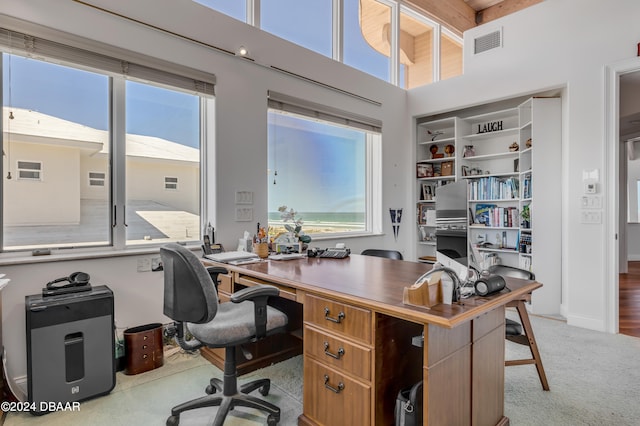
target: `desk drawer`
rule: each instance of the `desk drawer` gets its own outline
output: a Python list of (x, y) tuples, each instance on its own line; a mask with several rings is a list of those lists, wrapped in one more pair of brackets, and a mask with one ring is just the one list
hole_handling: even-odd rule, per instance
[(347, 304), (326, 299), (308, 294), (305, 299), (304, 320), (319, 327), (337, 332), (343, 333), (347, 336), (361, 341), (365, 343), (370, 344), (372, 340), (371, 334), (371, 311), (355, 307)]
[(237, 274), (236, 279), (236, 283), (246, 286), (254, 286), (263, 284), (266, 285), (270, 285), (278, 288), (280, 292), (279, 297), (287, 299), (297, 302), (296, 289), (294, 288), (272, 282), (263, 280), (256, 278), (240, 274)]
[(371, 349), (355, 345), (339, 338), (333, 337), (319, 330), (306, 325), (304, 333), (304, 348), (305, 356), (309, 355), (314, 357), (324, 364), (339, 368), (351, 374), (364, 380), (370, 380), (371, 366)]
[(218, 277), (219, 282), (218, 285), (218, 290), (225, 293), (229, 294), (233, 293), (233, 280), (232, 275), (233, 274), (230, 273), (226, 274), (219, 274)]
[(305, 409), (305, 415), (321, 425), (330, 426), (340, 426), (367, 425), (371, 424), (370, 418), (371, 408), (371, 388), (320, 364), (306, 357), (304, 364), (304, 396), (303, 405)]

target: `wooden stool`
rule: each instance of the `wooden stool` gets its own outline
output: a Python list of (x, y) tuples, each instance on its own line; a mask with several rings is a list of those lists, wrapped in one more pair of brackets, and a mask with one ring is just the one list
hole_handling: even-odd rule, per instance
[[(520, 318), (522, 326), (516, 322), (507, 319), (506, 332), (506, 339), (515, 343), (528, 346), (532, 355), (531, 359), (505, 360), (505, 366), (535, 364), (542, 386), (544, 391), (549, 391), (549, 386), (531, 324), (525, 304), (525, 300), (515, 300), (505, 305), (508, 307), (515, 307)], [(524, 329), (524, 335), (522, 332)]]

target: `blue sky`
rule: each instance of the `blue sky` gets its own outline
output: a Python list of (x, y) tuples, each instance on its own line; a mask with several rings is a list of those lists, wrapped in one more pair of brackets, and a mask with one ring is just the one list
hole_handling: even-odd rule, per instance
[[(327, 138), (317, 126), (306, 124), (311, 127), (289, 134), (294, 138), (306, 143), (305, 148), (292, 150), (279, 164), (281, 187), (273, 189), (271, 211), (287, 196), (284, 188), (285, 176), (299, 175), (305, 179), (291, 179), (288, 190), (301, 194), (323, 187), (323, 191), (331, 194), (331, 198), (305, 197), (304, 205), (292, 206), (301, 211), (351, 211), (364, 209), (363, 200), (356, 200), (352, 194), (364, 194), (364, 183), (354, 178), (364, 166), (364, 141), (362, 133), (346, 131), (337, 138)], [(109, 121), (109, 80), (107, 76), (16, 56), (4, 55), (4, 86), (11, 78), (11, 90), (3, 90), (4, 105), (34, 110), (94, 128), (107, 130)], [(198, 130), (198, 98), (192, 95), (127, 81), (127, 132), (158, 137), (197, 148), (199, 143)], [(294, 0), (262, 0), (262, 24), (266, 30), (327, 56), (331, 56), (331, 0), (302, 1)], [(344, 55), (346, 63), (386, 80), (389, 74), (389, 59), (373, 50), (362, 38), (358, 22), (359, 0), (345, 0), (345, 16)], [(245, 1), (201, 0), (200, 3), (208, 4), (238, 19), (245, 17)], [(345, 156), (345, 148), (358, 151)], [(355, 155), (358, 160), (356, 164), (350, 164)]]

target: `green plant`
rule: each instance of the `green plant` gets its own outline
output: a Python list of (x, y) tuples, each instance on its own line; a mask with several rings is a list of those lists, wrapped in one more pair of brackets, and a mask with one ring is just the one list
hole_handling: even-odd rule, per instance
[[(308, 243), (312, 240), (310, 236), (303, 233), (302, 230), (302, 226), (304, 223), (301, 217), (297, 217), (298, 213), (292, 208), (288, 209), (288, 206), (281, 206), (277, 209), (280, 212), (281, 218), (285, 223), (284, 226), (287, 231), (293, 233), (298, 240), (303, 243)], [(285, 222), (292, 222), (291, 224)]]

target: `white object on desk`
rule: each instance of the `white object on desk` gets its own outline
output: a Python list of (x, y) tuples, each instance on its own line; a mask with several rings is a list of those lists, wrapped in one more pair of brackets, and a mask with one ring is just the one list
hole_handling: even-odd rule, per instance
[(305, 255), (300, 253), (292, 253), (288, 254), (280, 254), (270, 255), (268, 258), (271, 260), (288, 260), (297, 259), (305, 257)]
[(260, 259), (256, 254), (243, 251), (229, 251), (227, 252), (209, 254), (205, 255), (205, 258), (214, 261), (226, 263), (232, 261), (244, 260), (251, 259)]

